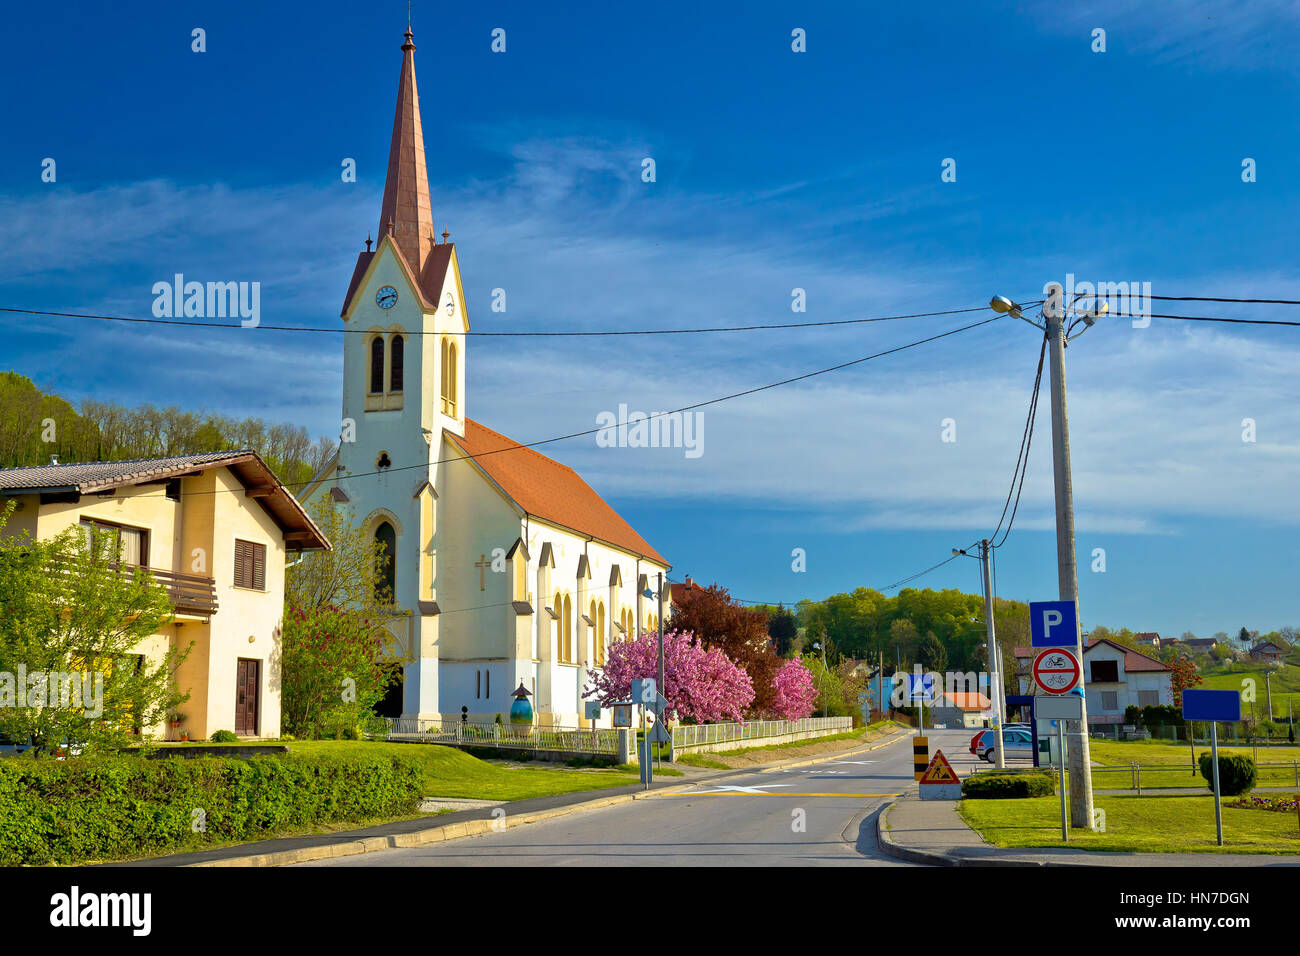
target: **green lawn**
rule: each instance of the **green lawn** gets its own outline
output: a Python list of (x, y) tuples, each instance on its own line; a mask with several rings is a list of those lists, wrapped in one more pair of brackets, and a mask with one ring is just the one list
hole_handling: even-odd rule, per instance
[(1106, 796), (1096, 798), (1094, 805), (1105, 812), (1105, 832), (1090, 833), (1071, 830), (1069, 843), (1060, 842), (1060, 811), (1059, 796), (1028, 799), (962, 800), (957, 810), (964, 820), (990, 842), (1002, 847), (1071, 847), (1090, 850), (1146, 852), (1182, 852), (1284, 854), (1300, 854), (1300, 827), (1294, 814), (1223, 807), (1224, 847), (1216, 846), (1213, 800), (1209, 797), (1148, 797)]
[[(1264, 675), (1266, 669), (1261, 665), (1237, 665), (1229, 672), (1203, 675), (1202, 687), (1209, 689), (1230, 689), (1244, 691), (1243, 680), (1248, 678), (1254, 680), (1255, 712), (1259, 719), (1267, 719), (1268, 697)], [(1288, 664), (1272, 672), (1270, 680), (1274, 718), (1285, 718), (1288, 713), (1288, 699), (1295, 715), (1300, 718), (1300, 667)], [(1243, 700), (1242, 707), (1243, 715), (1249, 715), (1251, 704)]]
[[(1208, 786), (1197, 770), (1193, 776), (1191, 750), (1188, 744), (1169, 741), (1114, 741), (1090, 740), (1090, 755), (1093, 762), (1105, 767), (1093, 767), (1093, 787), (1100, 789), (1126, 789), (1132, 787), (1132, 775), (1128, 766), (1135, 762), (1144, 767), (1152, 765), (1169, 765), (1169, 771), (1142, 771), (1141, 782), (1143, 788), (1199, 787)], [(1296, 770), (1289, 766), (1281, 768), (1263, 768), (1258, 771), (1257, 786), (1296, 786)], [(1300, 747), (1286, 746), (1259, 747), (1258, 763), (1289, 763), (1300, 760)], [(1252, 756), (1252, 747), (1221, 747), (1220, 752), (1225, 755), (1236, 754)], [(1208, 745), (1197, 743), (1196, 754), (1209, 751)]]
[(638, 774), (621, 769), (584, 768), (578, 769), (541, 762), (529, 767), (502, 766), (497, 761), (485, 761), (452, 747), (432, 744), (321, 740), (288, 742), (291, 752), (342, 755), (358, 753), (390, 753), (416, 759), (421, 763), (424, 777), (424, 795), (431, 796), (508, 801), (627, 785), (638, 781)]

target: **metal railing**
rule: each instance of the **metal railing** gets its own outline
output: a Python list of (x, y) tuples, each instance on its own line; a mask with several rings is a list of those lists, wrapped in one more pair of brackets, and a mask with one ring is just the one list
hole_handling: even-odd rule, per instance
[(782, 720), (760, 720), (736, 723), (723, 723), (679, 726), (672, 728), (672, 748), (677, 749), (773, 737), (797, 733), (835, 733), (846, 732), (852, 729), (853, 717), (806, 718), (792, 721)]
[(396, 718), (389, 720), (388, 739), (507, 749), (521, 749), (607, 755), (617, 755), (617, 731), (612, 729), (586, 729), (574, 727), (544, 727), (478, 722), (465, 722), (458, 719), (430, 719)]

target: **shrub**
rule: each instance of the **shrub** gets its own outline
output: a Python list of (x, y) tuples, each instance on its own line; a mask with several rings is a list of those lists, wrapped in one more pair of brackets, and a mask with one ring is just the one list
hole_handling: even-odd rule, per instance
[(1055, 777), (1051, 772), (1030, 771), (1028, 772), (994, 773), (980, 773), (967, 778), (962, 785), (962, 797), (969, 799), (990, 799), (1023, 798), (1049, 796), (1055, 794)]
[[(1221, 793), (1225, 795), (1236, 795), (1248, 793), (1254, 788), (1257, 778), (1256, 766), (1251, 758), (1243, 755), (1229, 755), (1219, 754), (1218, 763)], [(1199, 770), (1211, 790), (1213, 786), (1213, 775), (1212, 759), (1210, 753), (1202, 753), (1199, 758)]]
[(222, 729), (214, 732), (210, 738), (213, 743), (236, 743), (239, 739), (237, 735), (231, 731)]
[[(423, 791), (420, 765), (406, 757), (375, 755), (326, 756), (288, 754), (250, 758), (146, 759), (131, 755), (87, 757), (64, 761), (0, 760), (0, 866), (70, 864), (122, 856), (123, 847), (144, 855), (200, 850), (219, 842), (263, 839), (285, 829), (335, 822), (355, 822), (416, 812)], [(190, 824), (202, 819), (205, 832), (194, 833)]]

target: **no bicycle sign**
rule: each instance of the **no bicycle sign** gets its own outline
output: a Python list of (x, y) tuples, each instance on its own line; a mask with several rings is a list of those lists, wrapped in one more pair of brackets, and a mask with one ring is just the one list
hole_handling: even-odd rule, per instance
[(1061, 648), (1050, 648), (1039, 653), (1032, 663), (1032, 674), (1036, 685), (1044, 692), (1050, 694), (1066, 694), (1079, 683), (1081, 671), (1078, 659), (1068, 650)]

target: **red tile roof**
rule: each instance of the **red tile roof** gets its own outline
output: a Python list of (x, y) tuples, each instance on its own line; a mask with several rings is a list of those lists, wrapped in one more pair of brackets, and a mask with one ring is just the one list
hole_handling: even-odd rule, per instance
[(445, 432), (503, 492), (528, 514), (590, 536), (664, 565), (669, 563), (651, 546), (573, 470), (468, 418), (465, 438)]
[(1102, 643), (1107, 644), (1123, 652), (1125, 656), (1124, 667), (1126, 672), (1159, 672), (1171, 670), (1168, 666), (1151, 657), (1107, 639), (1102, 639), (1091, 643), (1085, 646), (1085, 654), (1094, 647)]
[(954, 692), (944, 694), (945, 701), (951, 701), (951, 706), (970, 711), (981, 711), (991, 708), (991, 702), (986, 696), (978, 692)]

